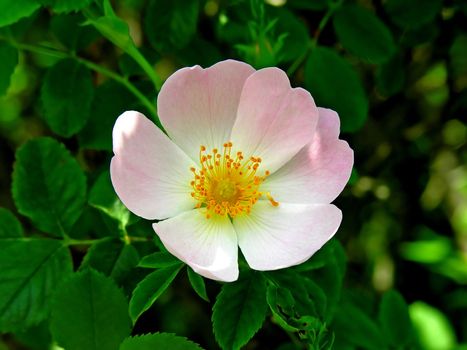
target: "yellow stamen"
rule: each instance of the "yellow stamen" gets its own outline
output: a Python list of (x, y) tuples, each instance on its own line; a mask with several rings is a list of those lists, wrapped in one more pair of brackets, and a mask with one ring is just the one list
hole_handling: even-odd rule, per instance
[[(199, 159), (201, 169), (189, 168), (194, 174), (194, 179), (190, 183), (193, 190), (190, 195), (197, 201), (196, 208), (206, 208), (205, 216), (208, 219), (215, 215), (234, 217), (243, 214), (249, 214), (253, 205), (264, 195), (259, 191), (259, 187), (270, 173), (267, 169), (261, 176), (257, 173), (263, 159), (253, 156), (245, 159), (242, 151), (232, 152), (233, 143), (229, 141), (224, 143), (221, 151), (215, 148), (210, 153), (206, 153), (206, 146), (200, 146)], [(276, 207), (280, 204), (273, 199), (269, 192), (266, 196), (272, 206)]]

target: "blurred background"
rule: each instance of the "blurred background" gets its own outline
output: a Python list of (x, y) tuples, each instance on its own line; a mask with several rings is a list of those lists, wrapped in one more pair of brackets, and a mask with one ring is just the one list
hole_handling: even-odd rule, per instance
[[(134, 43), (162, 80), (181, 67), (198, 64), (205, 67), (226, 58), (242, 59), (255, 67), (278, 66), (287, 72), (294, 86), (303, 86), (312, 93), (318, 105), (336, 109), (341, 116), (342, 136), (355, 151), (355, 166), (349, 185), (335, 203), (344, 212), (344, 221), (337, 235), (347, 252), (348, 266), (345, 283), (347, 293), (364, 306), (376, 302), (380, 294), (392, 288), (399, 290), (409, 304), (409, 311), (424, 349), (467, 349), (467, 151), (467, 1), (451, 0), (359, 0), (355, 1), (311, 0), (226, 1), (206, 0), (169, 1), (155, 0), (119, 0), (112, 3), (116, 15), (127, 23)], [(117, 31), (105, 36), (85, 21), (103, 9), (99, 3), (81, 11), (56, 11), (46, 7), (35, 9), (15, 23), (0, 23), (0, 73), (0, 206), (17, 213), (11, 194), (11, 178), (16, 149), (29, 139), (45, 135), (56, 137), (75, 155), (91, 182), (108, 166), (111, 155), (111, 129), (117, 116), (124, 110), (135, 109), (151, 115), (150, 107), (128, 89), (128, 85), (135, 87), (153, 104), (158, 95), (146, 73), (137, 64)], [(105, 69), (89, 69), (93, 89), (76, 86), (90, 100), (87, 108), (78, 108), (83, 122), (71, 136), (58, 132), (48, 118), (47, 89), (44, 85), (52, 66), (63, 57), (80, 57)], [(199, 300), (189, 290), (186, 279), (182, 279), (156, 303), (157, 313), (150, 311), (139, 320), (137, 326), (140, 333), (161, 330), (187, 336), (209, 348), (216, 349), (210, 327), (210, 305)], [(35, 335), (5, 336), (0, 349), (42, 349), (38, 334), (42, 335), (39, 325)], [(287, 334), (277, 334), (273, 326), (266, 324), (247, 348), (264, 349), (287, 339)], [(5, 42), (19, 50), (13, 61), (4, 46)], [(107, 70), (127, 80), (127, 86), (109, 75)], [(219, 286), (208, 281), (208, 291), (214, 295)], [(32, 228), (27, 220), (22, 220), (27, 230)], [(83, 258), (78, 251), (75, 259)]]

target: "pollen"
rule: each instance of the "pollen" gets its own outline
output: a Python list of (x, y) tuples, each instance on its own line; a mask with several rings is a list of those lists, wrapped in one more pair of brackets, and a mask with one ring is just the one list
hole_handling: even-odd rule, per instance
[(233, 152), (233, 142), (224, 142), (222, 150), (214, 148), (209, 152), (205, 146), (201, 145), (199, 155), (200, 169), (190, 168), (194, 176), (190, 184), (192, 188), (191, 196), (197, 201), (196, 208), (204, 208), (207, 220), (215, 215), (234, 217), (243, 214), (249, 214), (253, 206), (263, 197), (268, 200), (272, 206), (277, 207), (280, 203), (275, 201), (269, 192), (265, 193), (260, 191), (260, 186), (271, 173), (267, 170), (260, 172), (259, 170), (262, 159), (254, 156), (245, 158), (242, 151)]

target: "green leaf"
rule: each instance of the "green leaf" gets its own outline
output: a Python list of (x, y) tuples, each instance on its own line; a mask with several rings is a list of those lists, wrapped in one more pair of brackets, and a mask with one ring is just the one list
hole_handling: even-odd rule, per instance
[(396, 54), (388, 61), (378, 67), (376, 75), (376, 85), (379, 91), (385, 96), (391, 96), (401, 91), (404, 85), (405, 81), (404, 61), (401, 55)]
[(5, 332), (27, 328), (38, 323), (46, 318), (50, 308), (50, 300), (51, 296), (59, 286), (61, 282), (70, 276), (72, 272), (72, 261), (68, 249), (60, 242), (55, 240), (41, 239), (7, 239), (1, 241), (0, 256), (0, 283), (2, 292), (0, 294), (0, 332)]
[(112, 151), (112, 129), (117, 117), (125, 111), (131, 109), (134, 105), (134, 97), (123, 87), (119, 84), (113, 81), (108, 81), (97, 87), (95, 91), (91, 109), (92, 113), (85, 126), (79, 134), (78, 137), (81, 148)]
[(357, 307), (348, 302), (342, 302), (338, 308), (332, 325), (337, 338), (345, 339), (348, 343), (364, 349), (372, 350), (376, 349), (381, 350), (387, 349), (387, 346), (384, 335), (372, 319)]
[(34, 0), (24, 0), (20, 1), (0, 1), (0, 27), (6, 26), (14, 23), (18, 21), (22, 18), (27, 17), (33, 14), (40, 6), (38, 2)]
[(86, 19), (80, 14), (66, 14), (62, 15), (57, 15), (52, 17), (50, 24), (50, 28), (53, 33), (63, 45), (73, 50), (77, 50), (88, 47), (99, 35), (93, 27), (89, 26), (82, 26)]
[(18, 63), (18, 50), (5, 42), (0, 42), (0, 62), (2, 62), (0, 66), (0, 96), (4, 95), (7, 91), (10, 84), (11, 77)]
[(457, 342), (455, 331), (448, 318), (439, 310), (421, 301), (417, 301), (409, 306), (409, 313), (419, 340), (421, 344), (421, 348), (425, 350), (443, 350), (454, 349)]
[(184, 264), (179, 264), (160, 269), (146, 276), (137, 286), (134, 290), (130, 303), (130, 314), (134, 324), (141, 314), (152, 306), (153, 304), (159, 297), (169, 286), (175, 278)]
[(91, 4), (92, 0), (56, 0), (52, 6), (52, 9), (57, 13), (76, 11), (83, 9), (89, 5)]
[(138, 253), (134, 246), (125, 243), (118, 239), (108, 237), (92, 245), (83, 260), (80, 269), (84, 269), (89, 267), (101, 272), (106, 275), (114, 279), (118, 284), (122, 282), (137, 265), (139, 258)]
[(130, 321), (128, 315), (128, 303), (122, 292), (111, 279), (91, 269), (73, 275), (54, 296), (50, 328), (53, 336), (59, 345), (69, 350), (113, 350), (117, 349), (122, 340), (130, 334)]
[(404, 0), (389, 0), (384, 3), (384, 7), (393, 22), (400, 27), (404, 28), (407, 27), (418, 27), (425, 24), (428, 24), (434, 20), (437, 14), (441, 13), (442, 0), (412, 0), (408, 1)]
[(81, 130), (85, 125), (90, 113), (90, 109), (93, 96), (93, 86), (91, 73), (89, 69), (72, 59), (63, 59), (48, 70), (41, 91), (41, 97), (44, 108), (44, 117), (47, 123), (53, 132), (64, 137), (69, 137)]
[(156, 252), (145, 256), (139, 261), (138, 266), (145, 268), (163, 268), (171, 266), (180, 264), (182, 262), (171, 254), (167, 252)]
[(327, 8), (329, 0), (311, 0), (313, 1), (307, 0), (287, 0), (286, 5), (292, 8), (307, 10), (313, 10), (317, 11), (324, 10)]
[(354, 132), (363, 126), (367, 118), (368, 110), (368, 100), (359, 77), (351, 65), (334, 51), (328, 48), (320, 47), (316, 47), (312, 52), (307, 62), (305, 70), (305, 80), (308, 88), (319, 106), (333, 109), (339, 114), (341, 121), (341, 130), (345, 132)]
[(333, 25), (339, 40), (344, 47), (357, 56), (372, 63), (382, 63), (391, 58), (396, 48), (394, 40), (391, 33), (385, 24), (371, 12), (360, 6), (350, 4), (340, 8), (335, 14), (333, 18)]
[(119, 222), (124, 227), (128, 224), (130, 217), (130, 213), (117, 196), (111, 182), (110, 173), (106, 169), (98, 178), (91, 189), (89, 195), (88, 203), (105, 214)]
[(7, 238), (16, 238), (24, 236), (23, 228), (21, 224), (17, 218), (7, 209), (0, 207), (0, 239)]
[[(150, 0), (144, 20), (145, 32), (148, 36), (148, 40), (154, 48), (160, 52), (164, 52), (168, 51), (181, 49), (189, 43), (196, 31), (199, 12), (199, 0), (173, 0), (169, 2), (162, 0)], [(164, 9), (164, 14), (161, 16), (161, 9)]]
[(192, 342), (186, 338), (167, 333), (156, 333), (154, 334), (148, 334), (140, 336), (130, 337), (124, 340), (119, 349), (122, 350), (155, 350), (159, 349), (182, 350), (203, 350), (198, 344)]
[(195, 292), (204, 300), (208, 302), (209, 302), (209, 299), (207, 295), (205, 283), (203, 277), (198, 274), (191, 269), (188, 265), (187, 267), (187, 272), (190, 283)]
[(224, 284), (221, 291), (217, 296), (212, 315), (213, 329), (216, 340), (222, 349), (234, 350), (239, 349), (247, 343), (261, 327), (266, 316), (267, 311), (266, 290), (266, 283), (263, 277), (259, 272), (249, 271), (243, 274), (240, 279), (235, 282)]
[(52, 139), (43, 137), (31, 140), (18, 149), (13, 174), (13, 182), (12, 193), (17, 207), (20, 213), (30, 218), (39, 229), (51, 234), (59, 236), (69, 231), (82, 212), (85, 201), (86, 191), (86, 179), (78, 164), (63, 145)]
[(403, 298), (397, 291), (392, 290), (385, 293), (382, 298), (379, 310), (378, 318), (382, 328), (385, 337), (388, 341), (391, 344), (395, 347), (399, 347), (407, 345), (412, 340), (413, 330), (408, 310), (408, 307)]

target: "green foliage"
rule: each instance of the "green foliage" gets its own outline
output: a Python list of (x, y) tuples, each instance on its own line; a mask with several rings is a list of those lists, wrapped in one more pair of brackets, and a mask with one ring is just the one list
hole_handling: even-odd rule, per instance
[(109, 171), (104, 171), (98, 178), (90, 190), (88, 202), (91, 206), (101, 211), (105, 214), (119, 222), (123, 229), (128, 223), (130, 219), (130, 213), (116, 195), (112, 185)]
[(63, 235), (68, 232), (80, 215), (85, 202), (86, 186), (85, 177), (76, 161), (65, 148), (62, 144), (50, 138), (37, 138), (26, 143), (16, 152), (16, 162), (13, 174), (13, 186), (12, 190), (15, 203), (20, 213), (30, 218), (38, 228), (55, 236)]
[[(198, 0), (175, 0), (168, 2), (161, 0), (150, 0), (146, 13), (144, 24), (149, 41), (156, 50), (163, 52), (173, 49), (181, 49), (187, 45), (195, 34), (197, 26), (200, 5)], [(161, 16), (160, 8), (164, 8), (164, 12)]]
[(397, 291), (392, 290), (385, 293), (382, 298), (379, 310), (378, 317), (380, 323), (385, 337), (389, 343), (395, 347), (407, 345), (413, 338), (413, 331), (408, 309), (408, 307), (403, 298)]
[(0, 239), (9, 238), (18, 238), (24, 236), (23, 228), (21, 224), (15, 216), (9, 210), (0, 207)]
[(51, 130), (57, 134), (64, 137), (69, 137), (79, 131), (83, 128), (90, 113), (90, 109), (93, 95), (93, 88), (91, 72), (84, 66), (72, 59), (66, 59), (60, 61), (48, 70), (42, 87), (41, 96), (44, 108), (44, 117)]
[(122, 350), (149, 350), (160, 349), (183, 350), (203, 350), (198, 345), (182, 337), (167, 333), (158, 333), (154, 334), (149, 334), (141, 336), (131, 337), (124, 340), (119, 349)]
[(404, 28), (407, 27), (419, 27), (432, 21), (439, 14), (442, 4), (442, 0), (413, 0), (409, 1), (401, 0), (388, 0), (385, 4), (385, 9), (393, 22), (397, 25)]
[(346, 49), (363, 59), (373, 63), (382, 63), (388, 60), (394, 52), (396, 47), (391, 33), (383, 22), (371, 12), (357, 5), (347, 5), (340, 8), (333, 17), (333, 22), (335, 30), (339, 40)]
[(130, 315), (134, 323), (144, 311), (150, 308), (153, 304), (171, 284), (179, 272), (183, 265), (179, 264), (159, 269), (146, 276), (137, 286), (134, 290), (130, 303), (129, 309)]
[(35, 0), (25, 0), (20, 2), (4, 1), (0, 1), (0, 27), (7, 26), (16, 22), (25, 17), (32, 15), (41, 5)]
[(0, 285), (2, 286), (0, 296), (0, 331), (5, 332), (24, 329), (34, 325), (45, 319), (50, 311), (52, 294), (59, 288), (62, 281), (69, 277), (72, 272), (72, 263), (70, 254), (67, 248), (59, 241), (44, 239), (33, 239), (19, 238), (17, 239), (1, 239), (0, 244), (1, 248), (0, 261)]
[(10, 79), (18, 63), (18, 52), (15, 48), (4, 42), (0, 42), (0, 62), (2, 62), (0, 69), (0, 96), (5, 94), (7, 90), (10, 85)]
[(359, 77), (357, 73), (351, 65), (334, 51), (328, 48), (322, 47), (317, 47), (312, 51), (306, 65), (305, 77), (307, 86), (314, 97), (318, 105), (325, 107), (331, 108), (338, 112), (341, 119), (341, 130), (347, 132), (354, 132), (363, 126), (367, 118), (368, 110), (368, 100)]
[(239, 280), (233, 283), (223, 285), (221, 292), (217, 296), (213, 309), (212, 320), (214, 334), (218, 343), (222, 349), (230, 349), (234, 350), (239, 349), (247, 343), (261, 327), (265, 319), (267, 307), (266, 298), (266, 283), (262, 275), (256, 272), (250, 271), (244, 273), (240, 276)]
[(395, 54), (390, 60), (379, 66), (377, 71), (376, 78), (376, 85), (378, 89), (383, 95), (387, 96), (391, 96), (401, 91), (403, 87), (405, 80), (405, 75), (403, 63), (403, 59), (400, 54)]
[(54, 339), (63, 347), (70, 350), (79, 350), (83, 349), (96, 350), (112, 350), (117, 349), (122, 340), (130, 334), (130, 320), (128, 316), (128, 303), (122, 292), (111, 279), (91, 269), (73, 275), (54, 296), (51, 323), (51, 329)]
[(169, 267), (175, 265), (180, 265), (180, 260), (179, 260), (171, 254), (167, 252), (156, 252), (143, 257), (139, 262), (137, 266), (145, 268), (162, 268)]
[(109, 237), (95, 243), (91, 246), (83, 260), (80, 269), (92, 268), (114, 279), (116, 283), (120, 284), (126, 279), (138, 263), (139, 257), (138, 253), (134, 246), (125, 243), (118, 239), (112, 238)]
[(85, 22), (85, 18), (79, 14), (64, 14), (62, 15), (54, 16), (51, 20), (50, 25), (50, 29), (60, 42), (68, 48), (73, 50), (77, 50), (85, 48), (97, 38), (98, 34), (92, 27), (83, 25)]
[(190, 283), (193, 289), (198, 295), (199, 297), (208, 302), (209, 302), (209, 299), (207, 295), (205, 283), (203, 277), (199, 275), (195, 272), (188, 266), (187, 267), (187, 272)]

